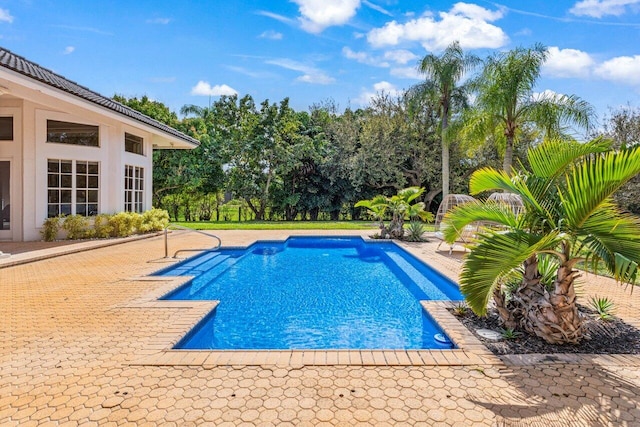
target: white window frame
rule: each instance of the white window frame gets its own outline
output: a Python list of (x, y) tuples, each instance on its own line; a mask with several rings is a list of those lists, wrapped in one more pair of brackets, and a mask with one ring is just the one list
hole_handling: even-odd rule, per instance
[(145, 168), (140, 166), (126, 164), (124, 170), (124, 211), (129, 212), (135, 212), (140, 213), (144, 212), (144, 194)]

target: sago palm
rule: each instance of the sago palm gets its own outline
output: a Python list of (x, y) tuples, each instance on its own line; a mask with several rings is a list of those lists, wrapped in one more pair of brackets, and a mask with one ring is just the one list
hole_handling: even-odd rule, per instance
[[(467, 204), (455, 209), (445, 219), (444, 236), (449, 241), (454, 241), (458, 232), (466, 225), (477, 221), (500, 225), (482, 229), (465, 260), (460, 278), (461, 289), (470, 306), (476, 313), (484, 314), (492, 295), (507, 329), (519, 326), (551, 343), (578, 343), (583, 336), (583, 321), (576, 306), (575, 280), (581, 273), (576, 266), (597, 272), (598, 267), (603, 267), (620, 282), (635, 283), (640, 254), (640, 219), (619, 209), (612, 201), (612, 193), (640, 172), (640, 147), (612, 152), (610, 142), (599, 140), (583, 143), (554, 140), (545, 142), (527, 152), (530, 168), (511, 178), (506, 172), (488, 168), (475, 171), (470, 180), (471, 194), (500, 190), (521, 195), (526, 211), (518, 217), (507, 207), (494, 203)], [(538, 261), (549, 256), (557, 261), (555, 278), (545, 285)], [(509, 280), (513, 286), (514, 273), (518, 280), (506, 298), (503, 288)]]

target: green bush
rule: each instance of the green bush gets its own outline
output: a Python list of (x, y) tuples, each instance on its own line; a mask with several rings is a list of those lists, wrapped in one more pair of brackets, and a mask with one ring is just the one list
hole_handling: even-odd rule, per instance
[(103, 239), (110, 237), (113, 230), (113, 227), (110, 222), (111, 215), (107, 214), (97, 214), (94, 219), (94, 237)]
[(61, 216), (54, 217), (45, 219), (41, 233), (43, 240), (50, 242), (50, 241), (54, 241), (57, 237), (58, 232), (60, 227)]
[(167, 211), (160, 209), (155, 208), (144, 212), (141, 216), (141, 223), (138, 229), (139, 232), (144, 233), (156, 231), (161, 231), (168, 226), (169, 222), (169, 216)]
[(71, 240), (82, 239), (92, 237), (93, 233), (93, 229), (89, 229), (89, 222), (87, 217), (79, 215), (69, 215), (64, 217), (64, 220), (62, 224), (62, 229), (67, 230), (67, 239)]
[(127, 237), (134, 234), (136, 222), (135, 215), (140, 215), (135, 213), (127, 212), (122, 212), (115, 214), (109, 218), (109, 224), (112, 228), (111, 233), (111, 237)]

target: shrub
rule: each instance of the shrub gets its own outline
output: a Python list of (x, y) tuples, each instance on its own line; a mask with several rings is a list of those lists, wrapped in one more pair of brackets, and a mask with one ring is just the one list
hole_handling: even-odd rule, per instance
[(612, 313), (614, 309), (614, 303), (606, 297), (593, 297), (590, 301), (591, 308), (595, 310), (600, 320), (605, 320), (603, 321), (611, 320), (613, 317)]
[(88, 218), (80, 215), (69, 215), (64, 217), (64, 220), (62, 224), (62, 228), (67, 231), (67, 239), (71, 240), (82, 239), (92, 237), (93, 233), (93, 229), (89, 229), (89, 223)]
[(111, 237), (127, 237), (134, 234), (136, 222), (135, 215), (140, 215), (135, 213), (127, 212), (122, 212), (115, 214), (109, 218), (109, 224), (112, 228), (111, 233)]
[(94, 236), (97, 238), (106, 238), (110, 237), (113, 230), (113, 227), (110, 222), (111, 215), (107, 214), (97, 214), (94, 219)]
[(60, 221), (62, 217), (59, 216), (45, 219), (41, 233), (43, 240), (50, 242), (50, 241), (54, 241), (57, 237), (58, 232), (60, 228)]
[(167, 211), (160, 209), (155, 208), (145, 212), (141, 216), (141, 222), (138, 228), (138, 232), (144, 233), (156, 231), (161, 231), (168, 226), (169, 222), (169, 216)]
[(426, 240), (422, 237), (425, 231), (425, 226), (421, 221), (413, 220), (408, 224), (407, 230), (408, 234), (406, 236), (406, 240), (413, 242), (421, 242)]

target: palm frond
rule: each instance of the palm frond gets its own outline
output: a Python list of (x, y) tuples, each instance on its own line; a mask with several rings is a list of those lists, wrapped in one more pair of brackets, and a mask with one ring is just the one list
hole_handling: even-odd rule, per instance
[(532, 172), (537, 176), (543, 178), (553, 178), (565, 171), (568, 166), (578, 161), (583, 157), (587, 155), (606, 152), (611, 149), (612, 144), (609, 140), (598, 138), (585, 143), (555, 139), (546, 140), (541, 144), (528, 150), (528, 159)]
[(456, 241), (466, 226), (475, 223), (491, 223), (501, 225), (510, 228), (516, 228), (518, 221), (516, 216), (508, 206), (496, 203), (475, 203), (471, 202), (457, 206), (444, 216), (442, 223), (443, 236), (448, 243), (452, 243)]
[(522, 265), (526, 259), (533, 255), (557, 245), (557, 234), (551, 233), (543, 237), (527, 233), (523, 231), (514, 231), (505, 233), (494, 233), (482, 234), (465, 260), (460, 277), (460, 288), (472, 310), (480, 315), (485, 314), (487, 305), (495, 287), (499, 285), (500, 280), (508, 275), (515, 269)]
[(566, 177), (566, 188), (558, 193), (562, 203), (566, 225), (575, 230), (579, 229), (598, 207), (606, 201), (615, 191), (632, 178), (640, 173), (640, 145), (630, 149), (617, 152), (611, 151), (601, 155), (586, 158), (581, 164), (571, 170)]

